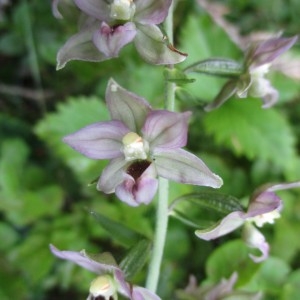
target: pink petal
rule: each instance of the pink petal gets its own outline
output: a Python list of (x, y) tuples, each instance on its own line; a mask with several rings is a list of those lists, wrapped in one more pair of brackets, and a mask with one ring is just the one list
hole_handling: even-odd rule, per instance
[(149, 113), (146, 120), (142, 130), (143, 136), (149, 143), (151, 149), (158, 148), (170, 148), (168, 149), (179, 148), (185, 146), (187, 142), (188, 120), (191, 116), (191, 112), (179, 113), (172, 112), (164, 110), (156, 110)]
[(98, 0), (74, 0), (75, 3), (78, 7), (80, 9), (88, 15), (93, 17), (101, 21), (103, 21), (108, 22), (112, 20), (110, 17), (110, 5), (106, 2), (108, 1)]
[(250, 218), (267, 213), (271, 212), (275, 210), (280, 210), (282, 206), (282, 202), (280, 198), (273, 192), (270, 192), (266, 191), (268, 192), (263, 192), (257, 195), (252, 196), (250, 200), (249, 206), (247, 212), (245, 216), (246, 218)]
[(116, 188), (116, 194), (119, 199), (124, 202), (131, 206), (137, 206), (141, 204), (149, 204), (155, 195), (158, 187), (158, 182), (156, 178), (156, 174), (155, 169), (152, 163), (143, 173), (140, 177), (135, 180), (133, 177), (126, 173), (124, 173), (124, 179), (122, 183)]
[(92, 35), (94, 31), (100, 25), (93, 23), (92, 25), (83, 29), (78, 33), (72, 36), (63, 46), (57, 53), (57, 70), (62, 69), (66, 64), (68, 62), (72, 60), (78, 60), (98, 62), (108, 59), (104, 54), (99, 52), (99, 51), (95, 46), (92, 41)]
[(101, 274), (117, 270), (120, 270), (115, 263), (111, 264), (100, 263), (92, 259), (86, 254), (84, 250), (80, 251), (81, 252), (69, 251), (62, 251), (58, 249), (54, 246), (50, 244), (50, 249), (53, 254), (58, 257), (62, 259), (68, 260), (73, 262), (80, 266), (97, 274)]
[(174, 149), (166, 150), (159, 149), (154, 151), (153, 155), (154, 157), (158, 175), (165, 178), (178, 182), (187, 184), (191, 184), (205, 186), (209, 186), (215, 188), (219, 188), (223, 183), (222, 179), (217, 175), (211, 172), (201, 159), (194, 155), (184, 150), (180, 149), (172, 150)]
[(269, 255), (269, 245), (266, 241), (265, 238), (261, 232), (250, 223), (246, 222), (243, 228), (243, 239), (247, 245), (248, 246), (252, 248), (256, 248), (261, 251), (262, 255), (260, 256), (255, 256), (251, 254), (249, 255), (252, 260), (257, 263), (261, 262), (267, 259)]
[(207, 240), (215, 239), (222, 236), (227, 234), (233, 231), (239, 227), (244, 224), (245, 220), (244, 217), (244, 213), (240, 211), (236, 211), (229, 214), (225, 217), (218, 223), (210, 228), (203, 230), (196, 230), (195, 232), (196, 236), (202, 239)]
[(133, 286), (132, 293), (132, 300), (159, 300), (162, 299), (155, 294), (149, 290), (145, 288), (136, 286)]
[(121, 121), (133, 132), (140, 134), (140, 131), (145, 121), (147, 115), (150, 110), (151, 112), (151, 107), (147, 101), (143, 98), (138, 96), (137, 95), (126, 90), (119, 85), (112, 79), (110, 79), (106, 91), (106, 100), (112, 119)]
[(97, 189), (104, 192), (104, 193), (109, 194), (115, 192), (115, 188), (122, 183), (123, 179), (123, 175), (127, 167), (130, 163), (126, 161), (124, 157), (122, 156), (123, 157), (116, 158), (110, 161), (109, 163), (103, 171), (97, 185)]
[(123, 155), (121, 151), (122, 147), (122, 139), (130, 130), (119, 121), (109, 121), (107, 122), (101, 122), (93, 124), (83, 128), (76, 132), (65, 137), (63, 141), (69, 145), (77, 151), (90, 158), (95, 159), (109, 159), (118, 157)]
[(169, 8), (171, 4), (172, 0), (136, 0), (135, 2), (136, 8), (136, 12), (134, 18), (135, 21), (142, 24), (158, 24), (162, 23), (165, 19), (168, 13)]
[(118, 57), (119, 52), (122, 48), (133, 40), (136, 34), (136, 29), (134, 23), (129, 22), (123, 25), (118, 26), (114, 27), (111, 27), (104, 22), (101, 25), (100, 29), (96, 30), (93, 35), (93, 42), (97, 49), (107, 57)]

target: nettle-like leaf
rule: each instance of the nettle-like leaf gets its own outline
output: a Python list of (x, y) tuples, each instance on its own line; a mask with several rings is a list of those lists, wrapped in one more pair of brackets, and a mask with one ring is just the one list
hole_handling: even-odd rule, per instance
[(52, 151), (57, 155), (76, 173), (77, 177), (87, 184), (99, 175), (99, 171), (104, 164), (102, 161), (94, 161), (75, 151), (62, 142), (62, 138), (68, 134), (72, 133), (92, 123), (108, 120), (108, 112), (103, 102), (99, 99), (95, 97), (81, 97), (75, 98), (71, 97), (64, 103), (60, 103), (57, 107), (57, 111), (49, 114), (41, 121), (36, 125), (35, 130), (36, 134), (46, 142), (51, 151)]
[(235, 154), (239, 156), (246, 156), (250, 161), (258, 158), (269, 161), (283, 169), (287, 169), (292, 164), (295, 157), (295, 138), (288, 123), (283, 115), (272, 109), (266, 110), (261, 109), (259, 100), (249, 98), (245, 100), (234, 100), (230, 101), (218, 109), (205, 115), (203, 122), (208, 133), (212, 134), (217, 144), (227, 147)]

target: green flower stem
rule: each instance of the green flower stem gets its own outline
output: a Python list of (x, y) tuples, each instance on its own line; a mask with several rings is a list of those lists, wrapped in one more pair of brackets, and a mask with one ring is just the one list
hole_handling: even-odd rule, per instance
[[(156, 221), (156, 225), (154, 241), (152, 256), (150, 262), (148, 275), (146, 284), (146, 288), (154, 292), (156, 292), (160, 274), (161, 262), (162, 262), (165, 243), (167, 233), (168, 221), (168, 210), (169, 188), (169, 181), (164, 178), (159, 178), (159, 187), (157, 208)], [(165, 107), (167, 110), (174, 111), (175, 103), (175, 92), (176, 84), (168, 82), (166, 84), (166, 96)], [(168, 16), (165, 22), (165, 29), (171, 43), (172, 43), (173, 39), (173, 3), (170, 8)], [(174, 66), (168, 66), (171, 68)]]

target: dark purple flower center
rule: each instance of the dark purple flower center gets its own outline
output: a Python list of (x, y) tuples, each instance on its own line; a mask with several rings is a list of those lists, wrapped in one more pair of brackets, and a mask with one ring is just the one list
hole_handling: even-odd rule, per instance
[(127, 173), (128, 174), (134, 178), (134, 180), (137, 180), (149, 166), (151, 163), (150, 161), (146, 160), (138, 160), (136, 161), (135, 161), (128, 167), (126, 171)]

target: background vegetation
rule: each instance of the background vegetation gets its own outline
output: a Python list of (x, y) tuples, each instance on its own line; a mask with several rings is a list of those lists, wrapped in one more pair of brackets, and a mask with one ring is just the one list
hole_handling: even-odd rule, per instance
[[(106, 85), (110, 76), (126, 88), (146, 98), (156, 107), (162, 107), (164, 95), (164, 67), (147, 65), (139, 58), (132, 44), (123, 49), (119, 58), (101, 63), (71, 62), (63, 70), (55, 71), (57, 51), (71, 34), (75, 34), (77, 24), (69, 18), (57, 20), (52, 16), (50, 2), (37, 0), (0, 2), (0, 235), (0, 299), (85, 299), (93, 274), (52, 256), (48, 246), (50, 242), (61, 249), (80, 250), (84, 248), (91, 252), (111, 251), (118, 260), (126, 251), (124, 245), (102, 227), (87, 210), (98, 212), (152, 238), (155, 209), (155, 204), (132, 209), (119, 201), (112, 195), (104, 195), (88, 184), (100, 175), (105, 163), (88, 159), (77, 153), (61, 142), (63, 136), (93, 122), (109, 119), (103, 100)], [(288, 60), (279, 62), (270, 78), (280, 93), (280, 101), (274, 108), (263, 110), (259, 99), (238, 100), (233, 98), (218, 110), (208, 113), (203, 112), (203, 105), (211, 101), (224, 83), (223, 79), (198, 75), (192, 76), (196, 81), (184, 87), (189, 93), (182, 92), (176, 104), (179, 110), (193, 110), (188, 147), (205, 161), (225, 182), (220, 192), (238, 197), (245, 206), (249, 196), (256, 187), (267, 182), (300, 180), (300, 158), (299, 153), (300, 117), (300, 48), (298, 43), (289, 53)], [(274, 226), (264, 226), (263, 231), (271, 245), (271, 258), (258, 266), (248, 259), (248, 250), (240, 240), (240, 230), (212, 242), (200, 241), (194, 234), (194, 230), (174, 219), (170, 220), (165, 256), (159, 290), (162, 299), (175, 299), (176, 290), (186, 287), (190, 273), (194, 274), (199, 282), (217, 283), (223, 276), (227, 278), (236, 270), (239, 276), (236, 288), (264, 292), (264, 299), (300, 299), (300, 189), (279, 193), (285, 203), (282, 216)], [(176, 47), (190, 54), (180, 68), (199, 60), (215, 56), (242, 60), (243, 53), (225, 32), (196, 1), (181, 0), (175, 13)], [(257, 31), (276, 33), (283, 31), (286, 36), (298, 34), (300, 26), (300, 3), (296, 0), (250, 1), (229, 0), (220, 2), (229, 8), (226, 20), (236, 27), (242, 35), (246, 36)], [(171, 200), (183, 194), (202, 189), (172, 184)], [(209, 224), (207, 211), (200, 211), (196, 217), (205, 225)], [(145, 268), (133, 279), (137, 283), (144, 284)]]

